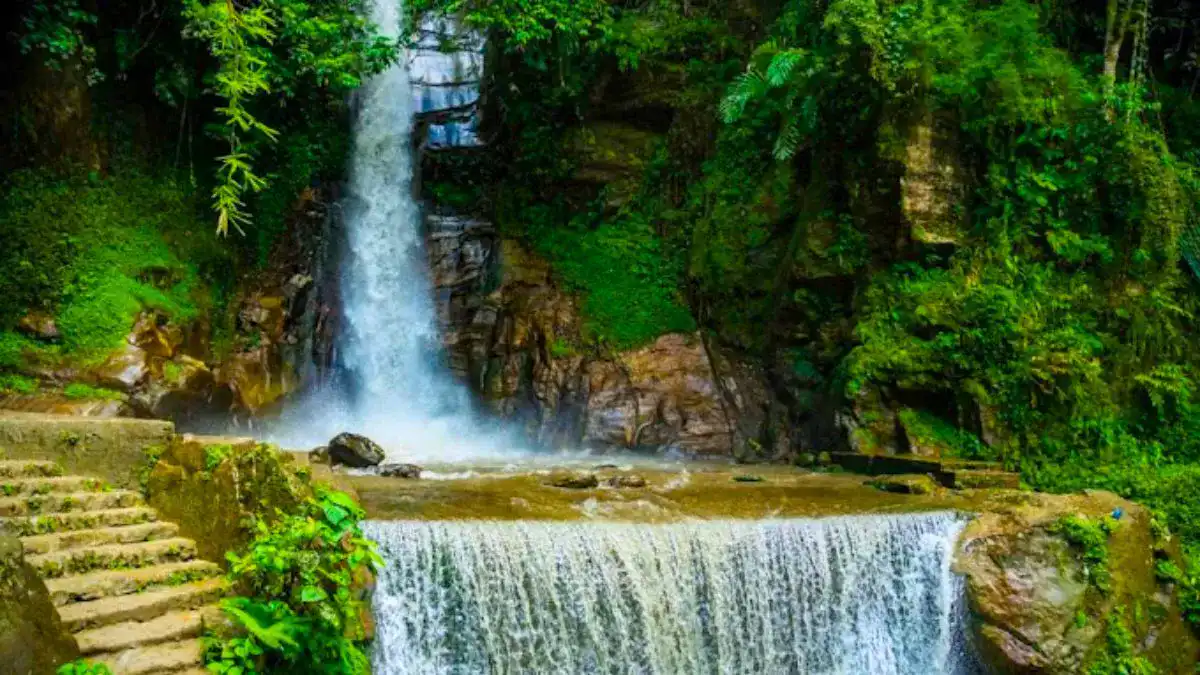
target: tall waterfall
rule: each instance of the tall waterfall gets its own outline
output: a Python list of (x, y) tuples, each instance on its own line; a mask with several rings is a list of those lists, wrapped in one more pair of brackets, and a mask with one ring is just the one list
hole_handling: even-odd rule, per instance
[[(337, 363), (346, 376), (343, 387), (318, 392), (286, 414), (276, 439), (290, 445), (317, 444), (344, 430), (370, 435), (395, 456), (443, 459), (486, 454), (515, 445), (513, 436), (479, 428), (467, 390), (450, 375), (440, 358), (440, 341), (424, 249), (421, 210), (413, 196), (415, 114), (465, 106), (478, 97), (478, 71), (482, 64), (482, 43), (468, 35), (460, 40), (461, 52), (442, 55), (436, 48), (440, 35), (457, 28), (443, 21), (423, 26), (416, 48), (405, 51), (394, 66), (367, 82), (356, 94), (356, 117), (344, 219), (348, 240), (341, 281), (344, 327)], [(433, 124), (427, 131), (431, 146), (475, 144), (473, 120)], [(403, 0), (374, 0), (369, 18), (386, 38), (401, 36)]]
[(948, 568), (962, 521), (952, 513), (772, 521), (714, 522), (666, 525), (448, 522), (371, 522), (366, 527), (387, 561), (374, 596), (377, 629), (374, 670), (391, 675), (539, 673), (740, 674), (957, 675), (971, 671), (960, 640), (962, 583)]

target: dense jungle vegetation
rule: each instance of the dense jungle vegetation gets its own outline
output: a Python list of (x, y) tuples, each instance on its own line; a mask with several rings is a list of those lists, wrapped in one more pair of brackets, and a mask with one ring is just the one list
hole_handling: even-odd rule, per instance
[[(559, 279), (582, 297), (591, 349), (624, 349), (644, 345), (664, 332), (701, 330), (762, 364), (791, 423), (802, 427), (828, 407), (888, 403), (946, 453), (1003, 461), (1039, 489), (1106, 488), (1147, 503), (1184, 542), (1200, 545), (1200, 345), (1195, 328), (1200, 304), (1200, 9), (1185, 0), (413, 0), (409, 14), (450, 13), (490, 36), (481, 130), (489, 145), (477, 155), (428, 159), (428, 191), (442, 203), (485, 214), (550, 260)], [(182, 319), (220, 310), (235, 280), (262, 264), (301, 197), (340, 179), (347, 150), (347, 93), (397, 57), (397, 47), (361, 18), (361, 0), (21, 0), (9, 11), (21, 19), (4, 41), (0, 231), (0, 388), (26, 388), (28, 362), (85, 361), (119, 344), (138, 309), (146, 305)], [(36, 344), (13, 329), (30, 310), (54, 313), (64, 334), (58, 345)], [(1200, 620), (1200, 571), (1177, 570), (1191, 614)], [(618, 169), (598, 187), (577, 177), (581, 164), (598, 161)]]

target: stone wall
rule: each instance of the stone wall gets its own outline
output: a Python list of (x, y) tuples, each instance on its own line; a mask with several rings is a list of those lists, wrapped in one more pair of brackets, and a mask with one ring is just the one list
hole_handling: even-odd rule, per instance
[(17, 412), (0, 410), (0, 448), (15, 458), (53, 461), (59, 463), (68, 473), (100, 477), (116, 487), (137, 488), (139, 471), (145, 464), (148, 449), (154, 447), (166, 448), (174, 434), (174, 427), (170, 422), (139, 419), (71, 417)]

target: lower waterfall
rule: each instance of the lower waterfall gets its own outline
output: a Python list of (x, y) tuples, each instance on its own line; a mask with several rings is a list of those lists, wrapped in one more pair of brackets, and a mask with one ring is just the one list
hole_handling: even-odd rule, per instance
[(373, 599), (377, 626), (374, 671), (386, 675), (538, 673), (753, 674), (936, 675), (973, 673), (963, 644), (963, 585), (949, 567), (963, 521), (956, 513), (934, 513), (759, 521), (726, 521), (662, 525), (530, 522), (367, 522), (366, 529), (386, 561)]

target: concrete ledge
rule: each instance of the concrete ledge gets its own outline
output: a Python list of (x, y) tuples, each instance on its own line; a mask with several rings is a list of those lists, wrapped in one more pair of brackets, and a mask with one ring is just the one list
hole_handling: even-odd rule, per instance
[(48, 460), (60, 463), (67, 473), (100, 477), (118, 487), (138, 489), (138, 472), (145, 462), (145, 449), (154, 446), (167, 447), (174, 434), (174, 424), (164, 421), (123, 418), (92, 418), (46, 414), (0, 411), (0, 449), (7, 458)]

